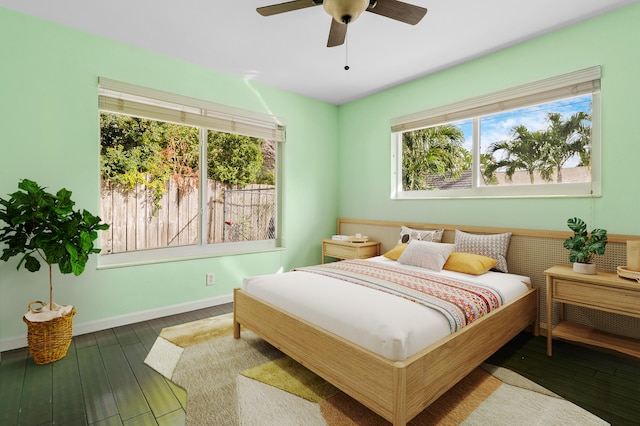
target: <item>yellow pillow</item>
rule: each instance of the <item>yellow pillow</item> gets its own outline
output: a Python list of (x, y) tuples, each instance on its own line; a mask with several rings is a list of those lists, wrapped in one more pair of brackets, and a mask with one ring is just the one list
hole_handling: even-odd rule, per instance
[(383, 254), (383, 256), (388, 258), (392, 260), (396, 260), (397, 261), (398, 259), (402, 254), (406, 248), (408, 244), (406, 243), (398, 243), (394, 248)]
[(452, 252), (444, 266), (443, 269), (470, 274), (475, 275), (483, 274), (495, 266), (498, 262), (497, 260), (489, 257), (471, 253), (456, 252)]

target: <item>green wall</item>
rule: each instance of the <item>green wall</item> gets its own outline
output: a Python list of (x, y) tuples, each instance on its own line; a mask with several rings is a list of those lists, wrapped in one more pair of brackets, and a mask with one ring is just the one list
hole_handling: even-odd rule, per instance
[[(640, 195), (636, 187), (640, 179), (640, 140), (637, 129), (640, 97), (640, 29), (640, 5), (636, 4), (606, 15), (501, 51), (340, 107), (340, 190), (339, 213), (341, 217), (471, 225), (500, 226), (567, 231), (566, 218), (576, 216), (583, 218), (590, 227), (604, 227), (612, 233), (640, 234)], [(397, 117), (596, 65), (602, 66), (602, 198), (426, 200), (390, 200), (390, 119)]]
[[(640, 5), (632, 6), (348, 104), (337, 107), (97, 37), (0, 8), (0, 161), (0, 194), (13, 193), (20, 178), (30, 178), (54, 190), (63, 186), (73, 191), (78, 207), (98, 211), (98, 148), (97, 77), (101, 76), (285, 118), (288, 124), (284, 161), (284, 251), (97, 270), (95, 257), (81, 277), (55, 275), (54, 298), (60, 303), (73, 304), (79, 309), (73, 326), (88, 329), (166, 308), (229, 297), (232, 288), (239, 285), (243, 276), (273, 272), (319, 261), (321, 239), (333, 233), (337, 217), (565, 230), (566, 218), (577, 214), (593, 226), (606, 227), (611, 233), (640, 234), (640, 223), (636, 220), (640, 199), (634, 185), (640, 181), (640, 145), (635, 127), (640, 86), (636, 84), (640, 74), (639, 33)], [(596, 65), (602, 65), (602, 197), (591, 199), (390, 200), (390, 144), (389, 125), (391, 118)], [(0, 351), (15, 345), (27, 332), (21, 318), (29, 301), (48, 298), (46, 272), (15, 271), (16, 261), (0, 262)], [(215, 271), (217, 283), (212, 287), (205, 287), (205, 273)]]
[[(4, 195), (15, 191), (20, 178), (29, 178), (54, 191), (64, 187), (72, 191), (76, 206), (97, 213), (99, 208), (99, 125), (97, 109), (97, 83), (100, 76), (284, 118), (287, 123), (287, 140), (284, 146), (284, 250), (262, 253), (97, 270), (97, 257), (92, 258), (85, 273), (79, 277), (55, 274), (54, 299), (59, 303), (76, 305), (78, 312), (74, 321), (75, 330), (96, 328), (106, 321), (126, 322), (132, 315), (147, 314), (162, 308), (228, 299), (234, 287), (239, 286), (243, 276), (275, 272), (320, 261), (320, 239), (335, 232), (337, 175), (329, 172), (337, 162), (338, 107), (101, 38), (0, 8), (0, 173), (0, 194)], [(37, 273), (16, 270), (17, 259), (0, 263), (0, 351), (15, 346), (18, 339), (25, 339), (26, 327), (21, 319), (30, 300), (48, 300), (48, 276), (44, 269)], [(205, 274), (216, 272), (216, 285), (205, 287)]]

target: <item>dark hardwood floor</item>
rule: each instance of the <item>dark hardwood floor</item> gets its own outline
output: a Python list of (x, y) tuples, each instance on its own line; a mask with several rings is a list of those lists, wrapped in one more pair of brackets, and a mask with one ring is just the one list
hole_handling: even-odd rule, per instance
[[(184, 425), (186, 398), (185, 392), (145, 365), (143, 361), (162, 328), (230, 312), (233, 305), (227, 304), (183, 314), (162, 318), (75, 337), (66, 357), (52, 364), (38, 365), (33, 363), (26, 348), (4, 352), (0, 361), (0, 426), (25, 425)], [(546, 339), (522, 333), (490, 358), (489, 362), (514, 370), (615, 425), (640, 425), (640, 360), (628, 358), (554, 340), (554, 357), (546, 357)]]
[(505, 367), (524, 376), (605, 420), (613, 425), (640, 425), (640, 360), (626, 356), (562, 341), (553, 340), (553, 357), (546, 356), (546, 337), (535, 337), (529, 333), (522, 333), (513, 339), (499, 351), (488, 359), (487, 362)]

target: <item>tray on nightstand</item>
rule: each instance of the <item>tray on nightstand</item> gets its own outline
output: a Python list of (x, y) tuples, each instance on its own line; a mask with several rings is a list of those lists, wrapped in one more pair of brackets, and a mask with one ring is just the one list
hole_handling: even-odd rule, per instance
[(634, 280), (640, 283), (640, 272), (638, 271), (634, 271), (626, 269), (625, 270), (626, 266), (618, 266), (617, 269), (617, 273), (619, 277), (630, 279)]

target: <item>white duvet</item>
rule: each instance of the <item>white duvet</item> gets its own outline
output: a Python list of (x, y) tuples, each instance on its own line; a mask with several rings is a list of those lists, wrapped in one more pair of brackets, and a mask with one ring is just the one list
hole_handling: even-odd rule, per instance
[[(363, 286), (309, 272), (293, 271), (279, 274), (263, 275), (244, 278), (243, 289), (248, 293), (279, 308), (394, 361), (403, 360), (449, 334), (450, 326), (445, 316), (437, 311), (414, 302)], [(494, 287), (502, 293), (506, 304), (525, 293), (530, 286), (530, 278), (519, 275), (491, 272), (478, 276), (469, 275), (445, 270), (438, 272), (401, 264), (381, 256), (369, 260), (376, 262), (389, 262), (399, 266), (431, 273), (477, 281)]]

